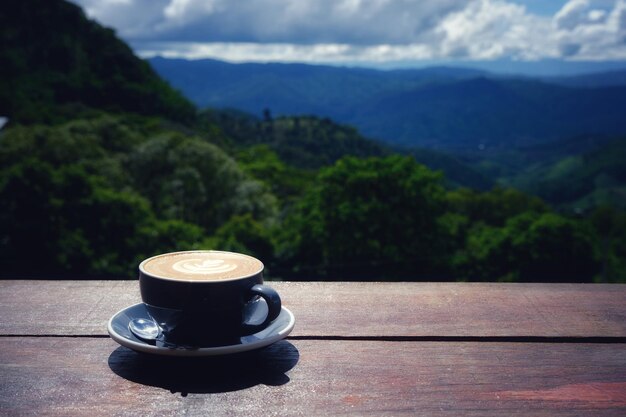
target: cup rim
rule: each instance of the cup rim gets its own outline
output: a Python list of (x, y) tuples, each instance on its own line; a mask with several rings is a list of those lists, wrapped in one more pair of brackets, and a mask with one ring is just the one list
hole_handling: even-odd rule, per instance
[[(180, 251), (163, 253), (155, 255), (144, 260), (140, 263), (138, 268), (140, 273), (151, 278), (160, 279), (168, 281), (189, 283), (196, 284), (203, 284), (220, 283), (241, 280), (256, 276), (264, 271), (264, 264), (259, 259), (249, 255), (236, 252), (213, 250), (190, 250), (188, 251)], [(144, 265), (148, 262), (156, 258), (181, 254), (202, 253), (208, 253), (206, 252), (217, 253), (221, 253), (240, 256), (250, 258), (256, 260), (260, 265), (259, 270), (252, 273), (237, 277), (215, 280), (197, 280), (173, 278), (148, 272), (144, 269)]]

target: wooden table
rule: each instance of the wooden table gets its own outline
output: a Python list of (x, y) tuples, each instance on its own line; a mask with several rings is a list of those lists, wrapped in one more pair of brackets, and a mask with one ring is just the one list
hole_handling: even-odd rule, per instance
[(137, 281), (0, 281), (0, 415), (113, 416), (321, 415), (528, 416), (626, 416), (626, 285), (411, 283), (272, 283), (298, 321), (290, 337), (260, 351), (226, 357), (201, 359), (153, 357), (120, 346), (107, 336), (106, 323), (116, 311), (140, 301)]

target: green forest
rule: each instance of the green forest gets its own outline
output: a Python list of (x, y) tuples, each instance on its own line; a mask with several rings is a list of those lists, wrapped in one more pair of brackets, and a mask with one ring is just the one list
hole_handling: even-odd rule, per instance
[(608, 140), (609, 151), (579, 154), (568, 162), (553, 161), (533, 168), (524, 178), (510, 174), (507, 181), (490, 181), (485, 173), (501, 171), (508, 166), (477, 161), (473, 167), (430, 151), (393, 149), (362, 137), (356, 129), (317, 116), (276, 117), (266, 108), (259, 117), (234, 110), (198, 109), (164, 82), (112, 32), (87, 19), (77, 6), (61, 1), (5, 2), (0, 17), (0, 115), (9, 119), (0, 132), (0, 273), (3, 278), (97, 278), (126, 279), (135, 277), (139, 261), (156, 253), (203, 248), (250, 253), (264, 262), (268, 279), (301, 280), (349, 280), (626, 282), (626, 215), (619, 204), (605, 204), (605, 200), (585, 199), (584, 210), (572, 210), (568, 203), (596, 190), (599, 166), (619, 167), (605, 181), (622, 181), (624, 140)]

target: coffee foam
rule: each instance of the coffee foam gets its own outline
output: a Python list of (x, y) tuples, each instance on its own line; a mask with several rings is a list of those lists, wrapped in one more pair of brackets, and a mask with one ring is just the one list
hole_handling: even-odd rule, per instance
[(255, 258), (238, 253), (215, 251), (190, 251), (165, 254), (150, 258), (140, 264), (140, 270), (154, 277), (176, 280), (191, 281), (206, 281), (229, 280), (250, 276), (263, 271), (263, 264)]

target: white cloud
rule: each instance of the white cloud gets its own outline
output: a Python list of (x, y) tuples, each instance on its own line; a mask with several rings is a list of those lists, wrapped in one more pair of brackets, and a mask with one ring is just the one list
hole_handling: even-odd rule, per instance
[(554, 22), (557, 29), (564, 30), (569, 30), (573, 29), (577, 26), (586, 21), (587, 17), (587, 13), (589, 6), (589, 0), (571, 0), (561, 8), (554, 17)]
[(433, 55), (431, 48), (425, 45), (382, 45), (364, 46), (345, 44), (319, 44), (307, 45), (272, 43), (236, 43), (151, 42), (142, 44), (138, 48), (143, 57), (163, 56), (170, 58), (178, 58), (195, 59), (213, 57), (233, 62), (297, 62), (320, 63), (379, 63), (426, 59), (431, 59)]
[(562, 54), (573, 59), (598, 60), (608, 59), (619, 60), (626, 59), (626, 0), (616, 0), (612, 6), (606, 9), (606, 2), (595, 2), (588, 0), (571, 0), (554, 16), (554, 26), (558, 45)]
[(498, 0), (479, 0), (471, 3), (463, 10), (452, 14), (443, 19), (437, 30), (444, 35), (441, 44), (442, 56), (459, 56), (472, 59), (494, 59), (504, 57), (509, 57), (515, 59), (530, 60), (554, 55), (556, 51), (552, 48), (550, 25), (549, 19), (528, 14), (523, 6)]
[(433, 29), (442, 17), (453, 11), (462, 9), (466, 3), (458, 0), (423, 1), (419, 0), (249, 0), (243, 1), (221, 0), (159, 0), (152, 2), (146, 0), (73, 0), (85, 7), (89, 14), (105, 24), (115, 27), (122, 36), (129, 40), (149, 39), (165, 41), (291, 43), (345, 43), (370, 45), (383, 43), (408, 44), (419, 40), (421, 35)]
[(170, 2), (163, 11), (163, 17), (174, 22), (173, 26), (184, 24), (194, 20), (200, 19), (215, 12), (219, 4), (219, 0), (206, 0), (202, 1), (184, 0), (171, 0)]
[(510, 0), (253, 0), (242, 1), (222, 0), (74, 0), (84, 6), (90, 15), (106, 25), (112, 26), (144, 56), (158, 54), (191, 58), (212, 57), (234, 61), (375, 62), (457, 58), (480, 60), (506, 58), (517, 60), (532, 60), (544, 58), (588, 59), (626, 59), (626, 0), (568, 0), (553, 17), (534, 15), (523, 6)]
[(106, 26), (114, 28), (120, 36), (127, 40), (131, 40), (135, 38), (149, 38), (154, 36), (154, 27), (163, 21), (163, 10), (168, 5), (168, 0), (71, 0), (83, 7), (87, 15), (102, 24)]

